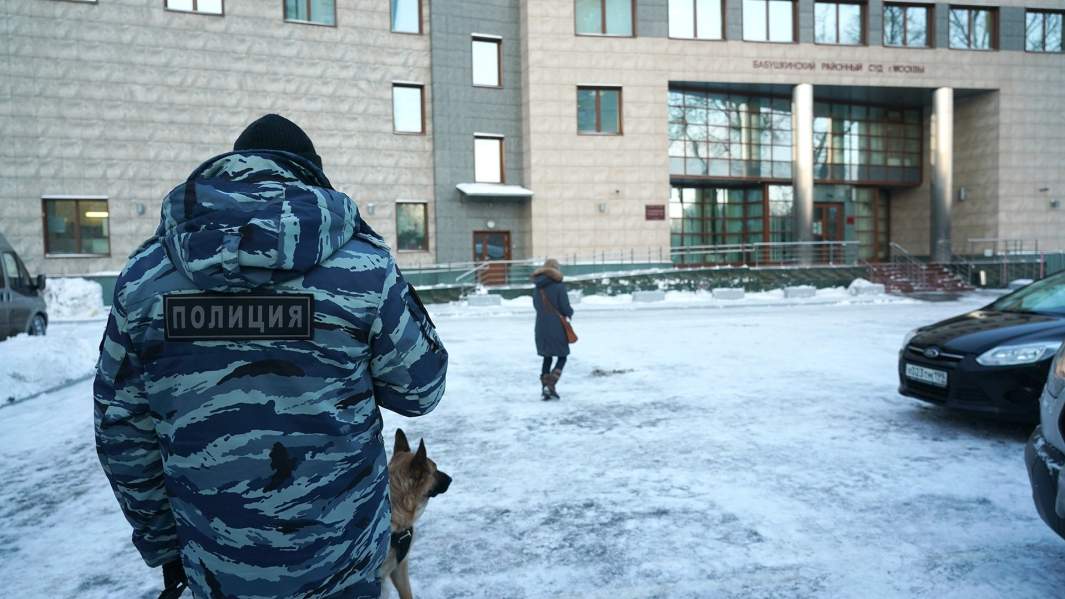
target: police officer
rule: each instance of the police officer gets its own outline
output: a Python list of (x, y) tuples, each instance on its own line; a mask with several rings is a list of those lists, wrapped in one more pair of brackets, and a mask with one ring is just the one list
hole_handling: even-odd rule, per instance
[(136, 250), (118, 279), (94, 383), (97, 451), (120, 505), (133, 528), (133, 542), (149, 567), (163, 566), (166, 587), (177, 594), (185, 583), (195, 597), (379, 597), (376, 571), (388, 553), (390, 515), (380, 407), (408, 416), (426, 415), (443, 395), (448, 357), (424, 308), (400, 273), (384, 241), (361, 220), (355, 202), (331, 187), (310, 139), (297, 125), (277, 115), (267, 115), (247, 127), (232, 151), (206, 161), (165, 198), (157, 233)]

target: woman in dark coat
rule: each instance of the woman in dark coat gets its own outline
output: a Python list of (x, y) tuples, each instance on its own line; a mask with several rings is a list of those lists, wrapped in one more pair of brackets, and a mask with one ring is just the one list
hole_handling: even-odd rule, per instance
[[(553, 259), (548, 259), (543, 266), (536, 270), (532, 276), (535, 286), (533, 301), (536, 312), (535, 338), (538, 355), (543, 356), (541, 383), (544, 400), (560, 399), (556, 387), (570, 352), (568, 339), (560, 317), (571, 318), (574, 313), (570, 304), (559, 263)], [(552, 368), (552, 359), (556, 360)]]

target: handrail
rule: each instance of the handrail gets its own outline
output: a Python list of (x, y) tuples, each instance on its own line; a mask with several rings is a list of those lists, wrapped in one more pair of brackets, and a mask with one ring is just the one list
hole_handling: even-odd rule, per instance
[(927, 285), (927, 265), (915, 257), (907, 250), (902, 246), (895, 242), (890, 242), (890, 258), (893, 265), (901, 267), (908, 278), (918, 285), (923, 286)]

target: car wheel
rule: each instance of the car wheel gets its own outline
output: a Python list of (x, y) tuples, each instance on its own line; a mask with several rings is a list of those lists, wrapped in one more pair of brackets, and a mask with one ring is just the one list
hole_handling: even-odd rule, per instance
[(44, 317), (38, 314), (33, 317), (27, 331), (29, 335), (42, 336), (46, 334), (47, 323)]

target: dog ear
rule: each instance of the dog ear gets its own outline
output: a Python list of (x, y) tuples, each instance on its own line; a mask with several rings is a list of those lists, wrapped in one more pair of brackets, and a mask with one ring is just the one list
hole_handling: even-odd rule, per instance
[(420, 474), (428, 471), (429, 467), (426, 448), (425, 445), (424, 440), (421, 440), (418, 449), (415, 454), (414, 458), (409, 465), (411, 472)]
[(410, 447), (406, 436), (402, 429), (397, 429), (395, 437), (394, 452), (392, 453), (411, 452)]

